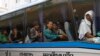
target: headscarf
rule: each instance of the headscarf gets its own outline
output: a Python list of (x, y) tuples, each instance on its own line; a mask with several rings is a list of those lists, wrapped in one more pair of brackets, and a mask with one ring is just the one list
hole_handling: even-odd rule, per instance
[(88, 13), (93, 21), (94, 12), (91, 10), (89, 11), (87, 11), (84, 16), (84, 19), (86, 23), (90, 26), (91, 26), (91, 22), (86, 19), (86, 16)]

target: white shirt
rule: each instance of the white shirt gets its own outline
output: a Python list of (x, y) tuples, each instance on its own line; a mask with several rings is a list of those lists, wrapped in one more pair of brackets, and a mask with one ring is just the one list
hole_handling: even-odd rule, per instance
[(87, 24), (89, 23), (87, 20), (87, 22), (83, 19), (81, 22), (78, 32), (79, 34), (79, 39), (83, 39), (84, 38), (86, 33), (88, 32), (91, 33), (91, 24)]

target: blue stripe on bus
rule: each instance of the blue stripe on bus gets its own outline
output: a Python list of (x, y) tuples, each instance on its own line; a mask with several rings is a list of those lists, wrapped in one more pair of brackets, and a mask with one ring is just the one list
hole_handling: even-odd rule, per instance
[(0, 48), (82, 48), (95, 49), (100, 49), (100, 44), (96, 44), (84, 42), (43, 42), (45, 43), (41, 42), (42, 43), (38, 42), (35, 42), (37, 43), (32, 43), (28, 44), (30, 43), (24, 44), (20, 44), (16, 43), (12, 44), (0, 44)]

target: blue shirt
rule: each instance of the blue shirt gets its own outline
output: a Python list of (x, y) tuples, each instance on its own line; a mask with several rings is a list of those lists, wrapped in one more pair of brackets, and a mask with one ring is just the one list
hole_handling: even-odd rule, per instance
[(59, 35), (55, 33), (55, 32), (49, 29), (45, 29), (44, 32), (44, 36), (50, 41), (54, 40), (59, 37)]

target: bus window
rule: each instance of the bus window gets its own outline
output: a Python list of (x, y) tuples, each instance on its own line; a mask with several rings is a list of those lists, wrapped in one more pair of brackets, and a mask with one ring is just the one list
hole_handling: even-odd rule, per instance
[[(90, 22), (91, 25), (90, 26), (89, 28), (91, 32), (90, 34), (91, 37), (93, 37), (93, 35), (95, 35), (94, 33), (95, 33), (95, 30), (93, 28), (95, 28), (95, 26), (93, 26), (91, 22), (93, 21), (93, 23), (96, 23), (93, 20), (91, 22), (89, 20), (87, 20), (87, 16), (86, 16), (88, 14), (90, 15), (90, 12), (92, 14), (91, 17), (95, 15), (93, 15), (94, 14), (94, 0), (77, 0), (77, 1), (71, 0), (71, 3), (72, 3), (72, 16), (73, 16), (73, 21), (75, 26), (76, 38), (75, 38), (77, 40), (79, 39), (79, 40), (86, 40), (87, 39), (87, 37), (89, 34), (86, 33), (82, 33), (89, 30), (85, 30), (83, 28), (86, 28), (84, 25), (83, 28), (81, 27), (83, 25), (83, 21), (85, 22), (86, 20), (89, 22)], [(81, 30), (84, 30), (84, 31)], [(86, 36), (86, 39), (85, 39)], [(83, 9), (83, 8), (85, 8)], [(93, 13), (92, 12), (93, 12)], [(84, 21), (85, 20), (85, 21)], [(88, 29), (88, 28), (87, 28)]]
[[(10, 30), (10, 27), (8, 27), (12, 24), (10, 22), (9, 24), (10, 20), (0, 20), (0, 38), (0, 43), (8, 43), (10, 41), (6, 39), (8, 39), (8, 36)], [(1, 19), (5, 18), (3, 17), (5, 16), (1, 17), (0, 18)], [(3, 36), (3, 39), (1, 39), (2, 38)], [(4, 41), (4, 39), (5, 39), (5, 40)]]
[[(27, 35), (25, 40), (25, 44), (26, 43), (31, 41), (31, 43), (34, 42), (42, 42), (43, 41), (42, 36), (42, 31), (40, 22), (39, 13), (39, 9), (40, 9), (38, 5), (34, 6), (31, 6), (33, 7), (26, 9), (27, 15)], [(27, 39), (30, 38), (30, 40)]]
[[(12, 14), (10, 14), (7, 16), (1, 17), (5, 19), (6, 20), (1, 20), (0, 23), (0, 27), (2, 28), (1, 33), (1, 37), (3, 35), (4, 36), (8, 38), (7, 41), (7, 43), (23, 43), (24, 42), (24, 38), (22, 34), (22, 31), (24, 31), (23, 20), (23, 15), (22, 11), (23, 13), (22, 9), (20, 12), (18, 11)], [(2, 33), (5, 32), (3, 33), (7, 32), (7, 34), (5, 35)], [(16, 38), (15, 36), (16, 34)], [(6, 41), (6, 38), (5, 39)]]
[[(68, 12), (67, 13), (68, 7), (67, 9), (68, 5), (67, 1), (63, 0), (55, 1), (57, 0), (52, 0), (50, 1), (51, 3), (50, 4), (45, 6), (44, 11), (44, 18), (43, 22), (44, 20), (44, 25), (43, 30), (44, 28), (43, 32), (44, 36), (44, 41), (65, 41), (72, 40), (74, 39), (70, 36), (73, 36), (69, 33), (67, 32), (71, 32), (69, 30), (69, 26), (70, 20)], [(66, 26), (65, 24), (66, 22)]]

